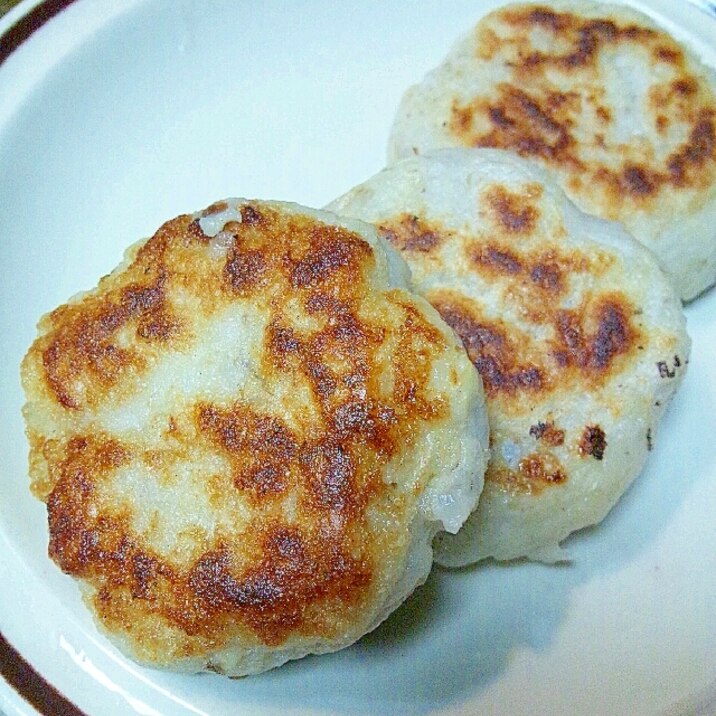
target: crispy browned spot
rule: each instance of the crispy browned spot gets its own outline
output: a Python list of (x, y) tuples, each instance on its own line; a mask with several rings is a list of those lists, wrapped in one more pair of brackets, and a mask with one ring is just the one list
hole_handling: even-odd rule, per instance
[(446, 233), (444, 228), (430, 224), (416, 216), (404, 213), (387, 223), (380, 224), (378, 228), (384, 237), (400, 250), (424, 252), (429, 252), (440, 244)]
[(593, 426), (586, 426), (582, 434), (579, 446), (580, 454), (584, 456), (591, 456), (598, 460), (602, 460), (607, 446), (606, 435), (599, 425)]
[(599, 105), (596, 110), (597, 115), (604, 123), (608, 123), (612, 121), (612, 115), (608, 108)]
[(237, 404), (227, 411), (210, 405), (198, 405), (196, 421), (200, 432), (205, 433), (229, 455), (232, 465), (234, 485), (239, 489), (251, 491), (261, 498), (284, 491), (290, 478), (290, 464), (296, 457), (298, 449), (296, 438), (288, 428), (277, 418), (258, 414), (248, 406)]
[(654, 50), (654, 55), (660, 60), (669, 64), (680, 64), (683, 53), (679, 50), (672, 47), (657, 46)]
[[(50, 331), (42, 340), (42, 360), (48, 388), (63, 407), (74, 409), (93, 405), (126, 376), (142, 374), (154, 354), (150, 344), (161, 343), (164, 351), (181, 347), (184, 336), (183, 327), (173, 311), (169, 298), (172, 288), (196, 282), (199, 274), (207, 271), (205, 247), (209, 240), (192, 217), (182, 216), (167, 223), (143, 245), (119, 282), (113, 276), (105, 280), (106, 286), (100, 294), (89, 295), (76, 304), (63, 305), (50, 315)], [(230, 295), (221, 297), (215, 290), (200, 293), (200, 301), (209, 311), (236, 298), (263, 298), (262, 289), (270, 279), (274, 288), (283, 283), (286, 290), (324, 285), (331, 290), (349, 277), (360, 282), (362, 267), (372, 261), (372, 252), (367, 242), (352, 232), (336, 227), (324, 225), (304, 217), (284, 217), (267, 210), (260, 212), (249, 203), (242, 208), (242, 222), (231, 222), (227, 227), (236, 237), (227, 253), (221, 281)], [(118, 336), (130, 329), (139, 340), (125, 348)], [(226, 209), (224, 202), (206, 209), (209, 214)], [(210, 284), (216, 277), (209, 274), (200, 279)]]
[(230, 250), (224, 271), (226, 279), (233, 290), (239, 294), (243, 294), (254, 289), (261, 281), (267, 269), (266, 260), (262, 252), (258, 250), (246, 250), (239, 246), (234, 245)]
[(335, 541), (280, 524), (257, 525), (247, 538), (256, 545), (255, 566), (238, 570), (232, 565), (232, 551), (221, 545), (206, 552), (190, 567), (182, 571), (173, 568), (132, 537), (122, 516), (92, 512), (96, 475), (120, 466), (127, 461), (126, 451), (116, 443), (88, 438), (74, 438), (68, 446), (66, 459), (59, 465), (60, 478), (48, 501), (50, 532), (50, 554), (65, 571), (76, 576), (98, 579), (101, 586), (95, 599), (98, 613), (111, 624), (122, 616), (122, 605), (127, 600), (141, 600), (146, 611), (164, 615), (191, 635), (220, 640), (223, 625), (220, 616), (234, 615), (270, 645), (276, 645), (304, 621), (304, 610), (319, 600), (335, 600), (352, 605), (363, 599), (372, 579), (370, 563), (351, 555)]
[(290, 274), (291, 284), (295, 287), (303, 287), (320, 284), (341, 271), (355, 273), (361, 262), (371, 255), (371, 250), (366, 241), (354, 234), (333, 226), (321, 225), (309, 229), (309, 250), (304, 256), (295, 262), (291, 261)]
[(552, 292), (561, 292), (563, 285), (562, 271), (556, 262), (538, 262), (531, 269), (529, 275), (532, 282), (544, 290)]
[(544, 422), (540, 421), (530, 427), (529, 434), (537, 440), (542, 441), (554, 447), (560, 446), (564, 443), (565, 431), (556, 427), (552, 421)]
[[(540, 104), (539, 98), (518, 87), (505, 83), (497, 84), (499, 99), (494, 102), (479, 98), (465, 105), (454, 102), (452, 109), (452, 117), (449, 124), (451, 131), (465, 143), (472, 146), (511, 149), (524, 156), (536, 156), (549, 161), (577, 163), (576, 155), (570, 150), (575, 142), (569, 131), (569, 124), (557, 120), (556, 111)], [(493, 127), (485, 133), (474, 128), (482, 125), (474, 119), (480, 115), (486, 115)]]
[(242, 222), (250, 226), (256, 226), (267, 225), (268, 221), (268, 217), (264, 217), (257, 207), (250, 204), (245, 204), (241, 209)]
[(709, 110), (703, 110), (699, 116), (699, 120), (691, 130), (688, 141), (667, 159), (668, 178), (674, 185), (681, 186), (694, 182), (692, 173), (704, 166), (705, 162), (716, 159), (716, 112)]
[[(93, 404), (99, 394), (104, 394), (129, 370), (141, 369), (145, 362), (142, 342), (169, 344), (181, 334), (181, 324), (166, 301), (166, 286), (169, 278), (164, 259), (168, 243), (179, 229), (180, 218), (163, 226), (151, 241), (144, 245), (138, 253), (129, 276), (137, 278), (99, 296), (90, 296), (76, 304), (67, 304), (55, 310), (48, 319), (55, 328), (43, 339), (42, 360), (48, 387), (59, 403), (65, 408), (74, 409)], [(118, 344), (117, 334), (127, 328), (131, 329), (137, 340), (133, 347), (125, 348)]]
[(496, 467), (488, 471), (488, 479), (501, 485), (510, 491), (538, 495), (545, 489), (561, 485), (567, 481), (567, 475), (558, 459), (550, 453), (533, 452), (521, 460), (516, 470), (511, 470), (503, 466)]
[(528, 196), (509, 191), (506, 187), (497, 185), (491, 188), (484, 197), (491, 208), (493, 216), (497, 219), (499, 225), (507, 232), (516, 234), (529, 233), (533, 231), (539, 215), (538, 209), (530, 200)]
[[(496, 187), (487, 192), (487, 203), (497, 215), (495, 219), (500, 229), (497, 235), (501, 241), (482, 239), (468, 244), (466, 252), (472, 266), (481, 274), (493, 277), (501, 276), (510, 277), (516, 281), (521, 278), (534, 288), (555, 295), (560, 294), (565, 288), (563, 270), (584, 270), (583, 262), (570, 255), (561, 254), (556, 249), (532, 253), (523, 249), (510, 238), (510, 234), (527, 235), (533, 232), (539, 215), (537, 209), (532, 205), (528, 194), (510, 194), (501, 191), (502, 187)], [(541, 297), (534, 302), (542, 301)]]
[(674, 81), (672, 85), (674, 92), (680, 95), (687, 96), (695, 94), (698, 90), (698, 84), (692, 77), (686, 77)]
[(566, 479), (564, 472), (558, 467), (556, 459), (544, 454), (535, 453), (529, 455), (521, 461), (519, 466), (520, 472), (526, 476), (530, 481), (540, 480), (549, 483), (558, 484), (564, 482)]
[(513, 275), (521, 272), (523, 267), (517, 255), (506, 249), (501, 249), (495, 246), (479, 244), (471, 251), (471, 257), (473, 261), (482, 270), (490, 270), (498, 273), (511, 274)]
[(552, 353), (560, 365), (577, 367), (586, 374), (604, 372), (609, 369), (616, 357), (634, 351), (637, 341), (637, 333), (630, 321), (632, 310), (625, 300), (617, 295), (609, 297), (603, 297), (589, 310), (557, 310), (555, 319), (557, 341)]
[(512, 393), (519, 391), (541, 390), (545, 384), (544, 377), (540, 369), (534, 365), (519, 363), (519, 350), (505, 328), (494, 323), (475, 320), (468, 307), (433, 299), (433, 304), (443, 318), (456, 332), (460, 336), (470, 358), (482, 377), (487, 394), (493, 396), (499, 392)]
[(528, 12), (526, 16), (508, 16), (511, 22), (522, 22), (524, 18), (529, 24), (534, 24), (548, 28), (556, 32), (566, 29), (568, 18), (566, 15), (558, 13), (546, 7), (535, 7)]
[(301, 625), (304, 619), (303, 609), (318, 601), (339, 601), (354, 603), (370, 583), (371, 575), (369, 567), (334, 546), (327, 548), (316, 538), (307, 538), (297, 529), (280, 526), (265, 531), (261, 546), (262, 557), (257, 566), (239, 575), (232, 574), (231, 554), (224, 549), (208, 553), (194, 566), (187, 580), (201, 609), (216, 614), (231, 614), (240, 613), (251, 628), (262, 636), (263, 642), (274, 647), (283, 642), (287, 635)]
[[(50, 537), (48, 553), (65, 572), (78, 576), (86, 576), (93, 558), (94, 551), (99, 543), (97, 520), (87, 519), (90, 507), (93, 503), (95, 485), (94, 481), (97, 473), (110, 471), (126, 463), (130, 457), (128, 452), (118, 441), (97, 436), (78, 436), (72, 438), (67, 444), (63, 458), (56, 468), (59, 477), (47, 501)], [(98, 527), (113, 528), (113, 520), (106, 520)]]
[(625, 190), (636, 195), (648, 195), (653, 193), (656, 189), (656, 185), (645, 169), (641, 167), (633, 165), (626, 166), (622, 173), (622, 185)]

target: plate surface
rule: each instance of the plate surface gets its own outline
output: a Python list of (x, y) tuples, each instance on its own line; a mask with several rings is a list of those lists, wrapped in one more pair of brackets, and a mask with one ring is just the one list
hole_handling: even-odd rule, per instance
[[(165, 219), (229, 195), (284, 199), (319, 207), (382, 168), (389, 126), (403, 90), (441, 60), (453, 41), (498, 1), (486, 0), (427, 1), (419, 5), (373, 0), (360, 2), (240, 3), (229, 0), (77, 0), (43, 25), (0, 66), (0, 631), (43, 677), (87, 714), (297, 714), (486, 714), (703, 715), (716, 713), (716, 367), (716, 290), (686, 309), (694, 347), (689, 373), (666, 417), (647, 468), (604, 523), (569, 540), (576, 560), (570, 565), (490, 564), (457, 572), (435, 570), (426, 584), (384, 625), (350, 649), (331, 656), (311, 657), (258, 677), (232, 681), (214, 675), (180, 676), (140, 668), (126, 660), (97, 633), (73, 583), (46, 558), (46, 510), (29, 495), (18, 367), (41, 315), (114, 268), (128, 244), (153, 232)], [(716, 12), (678, 0), (636, 1), (716, 67)], [(0, 678), (0, 705), (9, 715), (34, 713)], [(37, 0), (22, 4), (0, 20), (0, 35), (38, 4)]]

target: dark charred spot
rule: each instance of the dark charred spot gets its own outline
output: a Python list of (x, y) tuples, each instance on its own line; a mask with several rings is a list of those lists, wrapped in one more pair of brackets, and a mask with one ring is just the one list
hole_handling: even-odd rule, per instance
[(686, 156), (692, 163), (696, 164), (708, 158), (713, 156), (716, 145), (716, 133), (714, 129), (714, 120), (712, 115), (709, 119), (704, 119), (697, 124), (692, 131), (690, 137), (690, 144), (686, 151)]
[(375, 427), (375, 422), (371, 414), (370, 407), (366, 402), (358, 400), (353, 400), (339, 406), (333, 413), (333, 426), (337, 433), (341, 435), (360, 433), (371, 433)]
[(353, 346), (358, 342), (363, 342), (366, 338), (368, 332), (366, 328), (353, 313), (347, 310), (340, 310), (336, 312), (334, 325), (331, 327), (330, 332), (333, 339), (340, 343), (347, 343)]
[(132, 593), (132, 597), (142, 599), (148, 597), (153, 583), (156, 578), (159, 571), (159, 562), (155, 559), (142, 552), (136, 552), (131, 558), (132, 571), (135, 583)]
[(680, 363), (675, 361), (674, 363), (674, 367), (671, 369), (666, 361), (658, 361), (656, 365), (661, 378), (666, 378), (671, 379), (676, 376), (676, 368), (679, 367)]
[(529, 434), (537, 440), (545, 442), (554, 447), (560, 446), (564, 443), (565, 431), (556, 427), (553, 422), (549, 421), (545, 422), (541, 421), (530, 427)]
[(569, 53), (559, 58), (561, 64), (566, 68), (571, 69), (587, 65), (593, 58), (601, 43), (600, 33), (592, 26), (589, 25), (580, 29), (576, 47)]
[(262, 252), (258, 250), (244, 250), (238, 246), (234, 245), (229, 252), (224, 269), (224, 278), (234, 292), (240, 295), (244, 295), (249, 290), (255, 287), (261, 280), (267, 269), (266, 260)]
[(163, 293), (161, 284), (154, 286), (141, 287), (135, 286), (129, 286), (122, 291), (122, 306), (132, 314), (141, 313), (159, 305), (163, 298)]
[(518, 390), (539, 390), (543, 387), (544, 379), (539, 368), (532, 365), (517, 365), (515, 357), (517, 351), (504, 330), (497, 326), (475, 320), (466, 309), (453, 305), (433, 302), (436, 308), (443, 318), (461, 338), (468, 355), (482, 377), (487, 393), (493, 395), (503, 392), (512, 393)]
[(323, 312), (330, 313), (335, 313), (345, 311), (348, 307), (330, 294), (319, 291), (315, 291), (310, 294), (305, 303), (305, 308), (309, 314), (314, 314)]
[(429, 225), (418, 217), (413, 215), (404, 214), (396, 220), (378, 227), (384, 237), (400, 250), (423, 252), (429, 252), (438, 246), (442, 241), (440, 229)]
[(500, 225), (507, 231), (511, 233), (528, 233), (534, 230), (537, 219), (539, 215), (535, 206), (524, 196), (510, 192), (504, 187), (498, 186), (490, 190), (486, 195), (487, 201)]
[(271, 493), (281, 493), (286, 487), (285, 473), (281, 466), (273, 463), (268, 463), (241, 470), (237, 474), (234, 479), (234, 484), (238, 489), (254, 491), (260, 497), (264, 497)]
[(317, 285), (325, 281), (341, 269), (351, 269), (356, 270), (358, 261), (371, 253), (370, 247), (366, 242), (356, 235), (349, 235), (344, 231), (339, 230), (334, 227), (327, 226), (313, 232), (311, 244), (311, 249), (305, 257), (294, 264), (291, 269), (290, 275), (291, 285), (299, 288)]
[(631, 334), (628, 321), (621, 306), (608, 302), (600, 306), (598, 313), (598, 330), (593, 344), (592, 363), (597, 369), (603, 369), (607, 367), (615, 356), (626, 351), (629, 347), (631, 342)]
[(558, 292), (562, 290), (563, 286), (562, 274), (559, 266), (555, 263), (539, 263), (534, 265), (530, 272), (530, 277), (531, 281), (542, 289), (551, 292)]
[(689, 96), (694, 94), (698, 91), (698, 86), (695, 80), (690, 77), (686, 77), (673, 82), (672, 87), (675, 93), (682, 96)]
[(657, 46), (654, 51), (654, 54), (657, 59), (669, 64), (680, 64), (683, 58), (682, 53), (674, 48), (662, 46)]
[(586, 426), (583, 432), (579, 446), (579, 451), (582, 456), (591, 456), (598, 460), (602, 460), (607, 446), (606, 435), (599, 425), (594, 426)]
[(336, 377), (328, 366), (315, 359), (310, 358), (305, 361), (307, 373), (314, 386), (316, 392), (321, 398), (325, 399), (335, 392), (337, 385)]
[(524, 115), (534, 122), (538, 126), (551, 133), (559, 133), (562, 129), (561, 125), (550, 116), (540, 105), (538, 101), (527, 94), (516, 89), (513, 93), (513, 97), (519, 105)]
[(137, 331), (137, 335), (148, 340), (167, 340), (180, 332), (180, 323), (167, 312), (161, 311), (140, 320)]
[(622, 172), (622, 183), (625, 190), (632, 194), (639, 196), (647, 196), (654, 193), (656, 189), (655, 184), (648, 175), (646, 170), (641, 167), (631, 165), (624, 168)]
[(557, 32), (562, 30), (566, 27), (568, 20), (566, 16), (555, 12), (545, 7), (539, 7), (530, 11), (527, 18), (530, 23), (545, 27)]
[(716, 158), (716, 129), (714, 125), (714, 112), (704, 111), (700, 113), (700, 118), (691, 131), (688, 139), (677, 151), (670, 155), (667, 161), (667, 167), (670, 181), (677, 186), (681, 186), (687, 183), (690, 171), (694, 168), (700, 168), (710, 159)]
[[(550, 161), (567, 161), (573, 163), (577, 161), (570, 149), (574, 143), (569, 131), (569, 120), (557, 121), (555, 108), (546, 98), (541, 105), (540, 100), (515, 86), (505, 83), (497, 85), (498, 98), (490, 102), (478, 97), (465, 106), (453, 103), (450, 128), (463, 144), (479, 147), (491, 147), (514, 150), (525, 156), (537, 156)], [(472, 119), (474, 115), (486, 116), (490, 121), (492, 129), (481, 135), (472, 129)], [(464, 121), (465, 116), (471, 117), (469, 122)]]
[(186, 243), (190, 244), (193, 242), (204, 244), (208, 243), (211, 237), (207, 236), (202, 230), (198, 219), (195, 219), (188, 224), (186, 231)]
[(267, 330), (267, 339), (268, 349), (271, 355), (280, 360), (286, 355), (298, 353), (303, 349), (303, 343), (292, 328), (272, 323)]
[(630, 40), (647, 40), (655, 36), (655, 31), (653, 30), (635, 25), (629, 25), (620, 32), (624, 37)]
[(249, 204), (246, 204), (241, 207), (241, 212), (242, 222), (248, 226), (261, 226), (267, 224), (267, 220), (264, 216), (258, 209), (258, 208)]
[(494, 270), (499, 273), (516, 274), (522, 270), (522, 266), (517, 256), (508, 250), (503, 250), (493, 246), (478, 246), (472, 253), (472, 260), (479, 266)]
[(490, 119), (493, 124), (502, 129), (510, 128), (514, 126), (516, 122), (506, 116), (505, 110), (501, 107), (493, 107), (495, 106), (489, 108), (488, 113)]
[[(616, 357), (629, 351), (636, 343), (636, 336), (625, 313), (625, 307), (615, 300), (603, 299), (590, 313), (566, 310), (561, 310), (556, 313), (555, 327), (558, 338), (558, 347), (554, 354), (557, 363), (563, 367), (574, 366), (585, 372), (603, 373), (609, 368)], [(596, 323), (596, 332), (587, 332), (584, 324), (588, 320)]]

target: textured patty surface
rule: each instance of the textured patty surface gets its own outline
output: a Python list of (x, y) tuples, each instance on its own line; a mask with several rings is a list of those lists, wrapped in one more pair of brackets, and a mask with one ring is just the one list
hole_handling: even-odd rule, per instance
[(438, 527), (456, 531), (478, 501), (487, 454), (486, 416), (481, 384), (459, 341), (427, 302), (406, 290), (407, 268), (371, 226), (288, 204), (226, 200), (196, 215), (183, 215), (164, 224), (153, 237), (130, 248), (124, 263), (90, 292), (73, 298), (40, 320), (39, 335), (22, 364), (33, 493), (48, 504), (50, 557), (66, 572), (82, 581), (87, 601), (105, 632), (133, 657), (153, 665), (182, 670), (209, 669), (235, 675), (257, 672), (313, 652), (331, 651), (351, 643), (382, 620), (427, 576), (432, 562), (431, 541)]
[(551, 172), (568, 195), (583, 211), (624, 224), (633, 236), (657, 254), (663, 268), (672, 275), (682, 299), (692, 299), (716, 280), (716, 72), (701, 63), (644, 15), (617, 5), (598, 4), (582, 0), (557, 0), (542, 4), (508, 5), (487, 15), (451, 51), (443, 63), (404, 95), (392, 131), (388, 157), (392, 160), (444, 146), (505, 148), (540, 164)]
[(618, 225), (581, 213), (541, 169), (505, 151), (487, 149), (445, 149), (394, 164), (330, 205), (333, 211), (371, 221), (400, 250), (413, 271), (414, 284), (459, 334), (485, 385), (489, 415), (491, 456), (478, 509), (458, 534), (437, 536), (436, 561), (452, 567), (486, 558), (509, 559), (525, 556), (547, 560), (562, 558), (557, 544), (573, 531), (601, 520), (640, 470), (655, 439), (657, 422), (686, 369), (689, 347), (681, 304), (652, 256)]

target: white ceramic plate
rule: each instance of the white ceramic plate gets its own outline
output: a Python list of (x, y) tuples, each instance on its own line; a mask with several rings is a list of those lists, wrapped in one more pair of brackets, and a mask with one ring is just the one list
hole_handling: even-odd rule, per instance
[[(300, 661), (258, 677), (232, 681), (214, 675), (179, 676), (143, 669), (125, 660), (96, 632), (73, 583), (46, 558), (46, 510), (29, 495), (17, 365), (34, 336), (36, 318), (115, 267), (126, 245), (153, 232), (163, 220), (229, 195), (284, 199), (320, 206), (381, 168), (389, 125), (402, 91), (442, 58), (454, 39), (497, 2), (490, 0), (410, 3), (369, 0), (358, 2), (233, 2), (229, 0), (77, 0), (37, 30), (0, 65), (0, 498), (0, 632), (42, 677), (86, 713), (107, 716), (126, 714), (489, 714), (702, 715), (716, 713), (716, 337), (716, 291), (712, 291), (686, 310), (694, 343), (690, 372), (667, 416), (647, 469), (602, 526), (570, 540), (576, 558), (572, 566), (490, 565), (454, 573), (436, 570), (424, 587), (382, 627), (343, 653)], [(682, 0), (638, 2), (716, 66), (716, 13)], [(32, 21), (62, 2), (25, 2), (0, 21), (0, 35), (35, 8)], [(32, 711), (0, 678), (0, 704), (10, 715)]]

